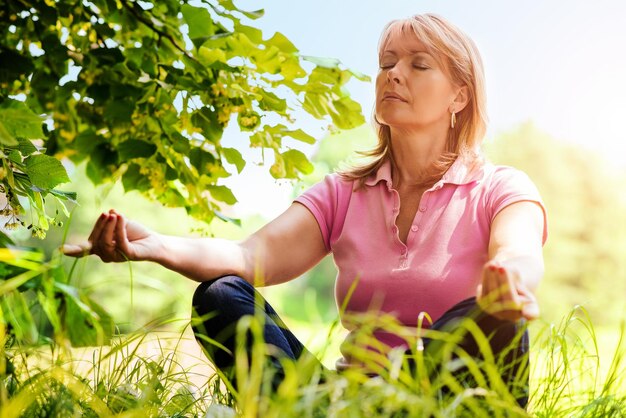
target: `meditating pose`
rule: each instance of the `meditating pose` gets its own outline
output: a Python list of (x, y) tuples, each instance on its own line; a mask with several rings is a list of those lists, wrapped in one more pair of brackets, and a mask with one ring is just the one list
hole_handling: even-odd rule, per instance
[[(335, 291), (341, 318), (349, 333), (337, 366), (338, 371), (360, 368), (373, 375), (380, 371), (367, 364), (368, 353), (381, 360), (393, 352), (412, 352), (410, 335), (414, 335), (425, 350), (435, 340), (419, 337), (420, 329), (453, 331), (458, 321), (470, 316), (491, 339), (491, 347), (496, 354), (515, 343), (510, 355), (519, 359), (527, 355), (528, 341), (523, 321), (537, 318), (539, 311), (534, 293), (543, 273), (542, 246), (546, 238), (546, 215), (539, 193), (530, 179), (519, 170), (486, 162), (480, 149), (487, 122), (483, 66), (475, 43), (463, 32), (439, 16), (427, 14), (390, 22), (382, 32), (378, 53), (380, 68), (375, 82), (376, 100), (373, 121), (379, 141), (363, 165), (329, 175), (298, 197), (284, 213), (241, 242), (212, 238), (183, 238), (156, 233), (112, 210), (99, 216), (87, 243), (65, 246), (66, 255), (97, 254), (103, 261), (150, 260), (201, 283), (193, 296), (194, 315), (202, 320), (194, 326), (199, 341), (216, 367), (229, 376), (235, 364), (235, 325), (240, 318), (260, 311), (264, 316), (264, 336), (271, 363), (280, 371), (282, 359), (310, 355), (253, 287), (279, 284), (297, 278), (331, 252), (338, 270)], [(468, 337), (460, 343), (470, 356), (480, 356), (477, 343)], [(386, 328), (383, 322), (373, 325), (366, 318), (393, 318), (401, 327)], [(367, 339), (358, 337), (365, 327), (371, 330)], [(523, 406), (526, 400), (522, 393), (517, 399)]]

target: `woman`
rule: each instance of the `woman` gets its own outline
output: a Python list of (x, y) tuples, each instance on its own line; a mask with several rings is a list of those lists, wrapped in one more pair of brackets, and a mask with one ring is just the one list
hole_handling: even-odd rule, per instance
[[(364, 343), (366, 350), (359, 351), (358, 334), (364, 326), (354, 314), (372, 312), (378, 317), (391, 316), (407, 327), (415, 329), (421, 312), (428, 313), (434, 330), (450, 329), (459, 318), (472, 317), (492, 340), (493, 350), (501, 350), (512, 341), (524, 320), (538, 317), (538, 305), (533, 293), (543, 274), (542, 245), (546, 237), (545, 211), (536, 188), (523, 173), (508, 167), (497, 167), (483, 161), (479, 148), (486, 126), (485, 97), (482, 63), (475, 45), (465, 34), (438, 16), (428, 14), (391, 22), (383, 32), (379, 46), (380, 69), (376, 79), (375, 125), (380, 139), (368, 165), (329, 176), (299, 197), (284, 213), (242, 242), (214, 239), (194, 239), (160, 235), (132, 222), (113, 210), (100, 216), (86, 244), (65, 247), (66, 254), (78, 256), (86, 252), (99, 255), (105, 263), (148, 259), (200, 282), (192, 303), (203, 323), (195, 327), (199, 340), (216, 366), (227, 373), (234, 367), (234, 325), (240, 317), (261, 310), (265, 315), (264, 337), (267, 343), (278, 348), (270, 358), (280, 372), (280, 357), (300, 358), (307, 350), (282, 323), (273, 310), (255, 291), (253, 285), (274, 285), (298, 277), (332, 251), (339, 272), (336, 284), (337, 303), (344, 306), (342, 321), (351, 332), (337, 369), (363, 366), (368, 353), (410, 349), (401, 333), (375, 325), (372, 338)], [(479, 355), (475, 342), (463, 340), (464, 348), (474, 357)], [(518, 343), (518, 355), (528, 352), (525, 334)]]

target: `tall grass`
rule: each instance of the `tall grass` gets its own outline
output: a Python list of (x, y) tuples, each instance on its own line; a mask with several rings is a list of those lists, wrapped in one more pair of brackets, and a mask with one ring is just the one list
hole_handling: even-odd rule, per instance
[[(6, 251), (0, 253), (0, 261), (5, 261), (5, 277), (0, 284), (0, 418), (25, 417), (229, 417), (423, 417), (487, 416), (504, 417), (591, 417), (626, 416), (626, 390), (624, 386), (625, 326), (621, 325), (615, 347), (604, 347), (589, 316), (583, 307), (576, 307), (557, 324), (534, 323), (531, 330), (530, 368), (521, 368), (511, 385), (502, 378), (511, 367), (508, 357), (492, 353), (488, 339), (471, 320), (467, 319), (452, 333), (429, 331), (424, 335), (432, 340), (425, 351), (422, 339), (406, 336), (411, 353), (396, 352), (384, 355), (361, 348), (378, 344), (371, 336), (373, 329), (382, 327), (401, 336), (404, 328), (386, 318), (360, 317), (363, 334), (355, 339), (351, 354), (365, 367), (338, 373), (322, 369), (314, 358), (304, 357), (297, 361), (283, 360), (284, 378), (278, 383), (266, 361), (269, 348), (262, 341), (262, 325), (258, 317), (246, 317), (238, 325), (239, 345), (236, 351), (236, 387), (223, 376), (209, 368), (191, 334), (188, 319), (176, 334), (165, 337), (156, 332), (163, 324), (152, 324), (134, 333), (103, 339), (98, 327), (112, 322), (102, 308), (70, 286), (64, 272), (55, 263), (43, 263), (40, 256), (34, 253)], [(47, 340), (38, 330), (29, 303), (39, 302), (55, 334)], [(458, 344), (461, 332), (470, 332), (480, 347), (480, 360), (470, 357)], [(321, 358), (337, 338), (339, 323), (337, 319), (321, 337), (326, 342), (316, 354)], [(526, 377), (524, 370), (530, 370), (530, 397), (525, 410), (516, 402), (524, 393)], [(244, 335), (254, 339), (250, 356), (244, 349)], [(92, 348), (76, 348), (71, 346), (103, 343), (108, 345)], [(366, 374), (375, 371), (376, 378)]]
[[(455, 347), (453, 338), (442, 336), (442, 365), (436, 374), (429, 373), (428, 360), (418, 348), (414, 351), (416, 367), (411, 368), (399, 357), (375, 360), (382, 367), (379, 377), (370, 377), (356, 370), (340, 374), (321, 371), (310, 358), (284, 362), (285, 378), (276, 390), (272, 390), (270, 370), (265, 365), (266, 346), (259, 340), (260, 326), (252, 317), (239, 324), (242, 335), (250, 328), (257, 337), (250, 357), (238, 349), (237, 375), (239, 384), (236, 390), (216, 374), (196, 371), (204, 366), (201, 358), (191, 360), (186, 350), (190, 337), (188, 329), (168, 338), (154, 338), (151, 328), (113, 339), (110, 346), (78, 350), (60, 346), (34, 349), (21, 346), (5, 346), (0, 367), (0, 418), (25, 417), (123, 416), (128, 417), (220, 417), (224, 416), (267, 417), (377, 417), (424, 416), (443, 417), (466, 416), (521, 417), (593, 417), (626, 416), (626, 391), (623, 384), (625, 347), (623, 325), (611, 356), (601, 357), (607, 347), (601, 347), (592, 322), (583, 308), (576, 307), (558, 324), (535, 324), (532, 329), (530, 401), (526, 410), (519, 407), (501, 378), (505, 364), (498, 364), (498, 356), (490, 356), (486, 344), (481, 362), (465, 357)], [(454, 370), (465, 367), (473, 384), (457, 380)], [(150, 353), (144, 349), (147, 345), (154, 347)]]

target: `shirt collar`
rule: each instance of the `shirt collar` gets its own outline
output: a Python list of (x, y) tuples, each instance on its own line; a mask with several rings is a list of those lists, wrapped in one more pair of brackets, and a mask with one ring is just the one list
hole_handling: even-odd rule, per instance
[[(475, 161), (469, 162), (462, 158), (457, 158), (443, 176), (439, 183), (443, 184), (448, 183), (458, 185), (462, 185), (481, 180), (484, 176), (485, 172), (485, 164), (480, 159)], [(392, 187), (391, 163), (388, 158), (378, 169), (374, 175), (370, 175), (363, 183), (368, 186), (373, 186), (377, 184), (381, 181), (386, 181), (388, 188)]]

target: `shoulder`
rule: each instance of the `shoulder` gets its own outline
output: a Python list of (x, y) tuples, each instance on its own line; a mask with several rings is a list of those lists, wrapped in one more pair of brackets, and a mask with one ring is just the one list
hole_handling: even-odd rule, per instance
[(338, 196), (352, 193), (355, 184), (354, 180), (347, 179), (337, 173), (332, 173), (326, 175), (320, 180), (304, 192), (304, 195), (332, 196)]
[(304, 204), (314, 205), (326, 212), (336, 209), (338, 205), (345, 204), (350, 198), (355, 182), (347, 179), (336, 173), (326, 175), (320, 180), (301, 193), (295, 200)]
[(513, 167), (497, 165), (492, 165), (486, 169), (484, 179), (485, 194), (486, 198), (485, 203), (488, 214), (491, 220), (502, 210), (513, 203), (525, 201), (537, 203), (543, 213), (544, 227), (543, 237), (544, 243), (547, 236), (547, 219), (545, 206), (539, 191), (534, 183), (528, 175), (523, 171)]
[(488, 190), (495, 189), (516, 189), (520, 188), (535, 192), (536, 191), (536, 187), (530, 177), (523, 171), (514, 167), (502, 165), (495, 165), (487, 162), (484, 166), (483, 184)]
[(334, 240), (341, 231), (353, 189), (354, 181), (345, 179), (338, 174), (329, 174), (308, 189), (294, 200), (308, 208), (316, 219), (320, 227), (326, 248), (330, 252)]

